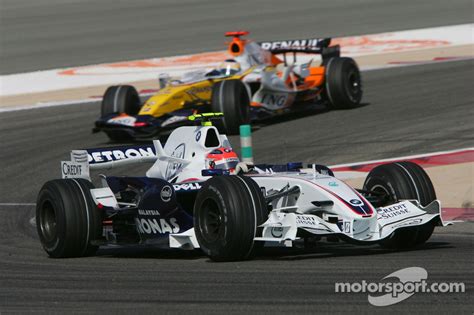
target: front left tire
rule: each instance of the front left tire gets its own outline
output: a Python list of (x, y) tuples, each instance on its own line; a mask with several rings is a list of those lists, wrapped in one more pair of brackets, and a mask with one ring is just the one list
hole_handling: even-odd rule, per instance
[(133, 86), (127, 85), (120, 85), (118, 86), (112, 86), (108, 87), (104, 94), (101, 105), (101, 113), (102, 117), (109, 114), (118, 113), (116, 114), (124, 113), (131, 116), (136, 115), (140, 111), (141, 105), (139, 96), (137, 90)]
[[(138, 92), (133, 86), (127, 85), (119, 85), (117, 86), (112, 86), (108, 87), (104, 94), (101, 105), (101, 117), (107, 116), (113, 114), (119, 115), (120, 114), (126, 114), (130, 116), (134, 116), (138, 114), (141, 108), (141, 103)], [(129, 134), (121, 130), (110, 129), (105, 131), (110, 140), (114, 142), (130, 141), (132, 138)]]
[[(406, 161), (380, 165), (374, 168), (368, 175), (364, 183), (363, 189), (367, 191), (372, 191), (383, 194), (387, 197), (387, 205), (395, 203), (401, 200), (418, 200), (422, 206), (426, 206), (436, 199), (435, 191), (432, 182), (421, 166), (411, 162)], [(434, 230), (435, 224), (431, 222), (420, 226), (401, 228), (393, 232), (391, 236), (382, 241), (380, 246), (391, 249), (404, 249), (414, 247), (425, 243), (431, 236)]]
[(264, 196), (255, 181), (248, 177), (234, 175), (232, 176), (217, 176), (207, 180), (197, 195), (194, 207), (194, 225), (195, 233), (201, 249), (214, 261), (236, 261), (248, 259), (253, 255), (260, 244), (255, 244), (254, 240), (259, 226), (267, 219), (268, 213)]

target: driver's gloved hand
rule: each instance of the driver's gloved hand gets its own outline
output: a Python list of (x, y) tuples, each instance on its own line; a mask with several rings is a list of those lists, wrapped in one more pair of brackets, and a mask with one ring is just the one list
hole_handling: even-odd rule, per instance
[(243, 162), (239, 162), (236, 167), (235, 170), (235, 174), (240, 175), (252, 172), (254, 169), (254, 164), (252, 163)]

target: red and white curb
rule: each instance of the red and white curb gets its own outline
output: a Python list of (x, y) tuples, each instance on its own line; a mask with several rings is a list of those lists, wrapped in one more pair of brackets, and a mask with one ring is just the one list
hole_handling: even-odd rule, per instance
[[(393, 158), (367, 161), (345, 164), (334, 165), (329, 167), (334, 171), (336, 177), (345, 180), (357, 178), (365, 178), (370, 170), (379, 165), (387, 163), (403, 161), (410, 161), (416, 163), (424, 168), (452, 165), (463, 163), (474, 163), (474, 147), (455, 150), (435, 152), (431, 153), (406, 156)], [(442, 217), (446, 220), (474, 221), (474, 209), (470, 204), (465, 207), (458, 208), (454, 207), (442, 207)], [(473, 180), (474, 173), (465, 174)], [(310, 171), (308, 168), (306, 171)]]
[(474, 162), (474, 147), (468, 148), (453, 150), (406, 156), (386, 159), (374, 160), (353, 163), (334, 165), (329, 167), (334, 171), (343, 176), (347, 173), (351, 178), (350, 174), (356, 173), (361, 175), (357, 176), (358, 177), (363, 176), (376, 166), (387, 163), (402, 161), (410, 161), (416, 163), (425, 168), (428, 167)]

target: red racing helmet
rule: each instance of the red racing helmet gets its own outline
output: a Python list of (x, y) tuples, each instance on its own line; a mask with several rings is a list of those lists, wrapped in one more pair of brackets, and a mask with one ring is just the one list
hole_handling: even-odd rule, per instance
[(239, 158), (232, 148), (221, 147), (214, 150), (207, 154), (206, 159), (206, 167), (209, 169), (220, 169), (225, 170), (234, 171), (236, 167), (239, 162)]

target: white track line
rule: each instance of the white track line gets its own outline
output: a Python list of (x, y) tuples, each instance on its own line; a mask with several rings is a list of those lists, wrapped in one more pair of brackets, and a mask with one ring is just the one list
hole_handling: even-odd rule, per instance
[[(36, 104), (22, 105), (17, 105), (5, 108), (0, 108), (0, 113), (9, 112), (13, 112), (17, 111), (28, 110), (46, 108), (62, 106), (74, 105), (87, 104), (92, 104), (97, 102), (101, 102), (103, 100), (100, 98), (87, 98), (89, 99), (73, 100), (63, 101), (41, 102)], [(144, 93), (139, 95), (141, 97), (147, 97), (152, 95), (155, 93)]]
[(5, 206), (36, 206), (36, 203), (0, 203), (0, 207)]
[(4, 108), (0, 108), (0, 113), (6, 112), (10, 112), (26, 110), (45, 108), (46, 108), (71, 105), (86, 104), (91, 104), (95, 102), (102, 101), (99, 99), (85, 99), (81, 100), (77, 100), (61, 101), (52, 102), (38, 103), (34, 105), (20, 105)]

